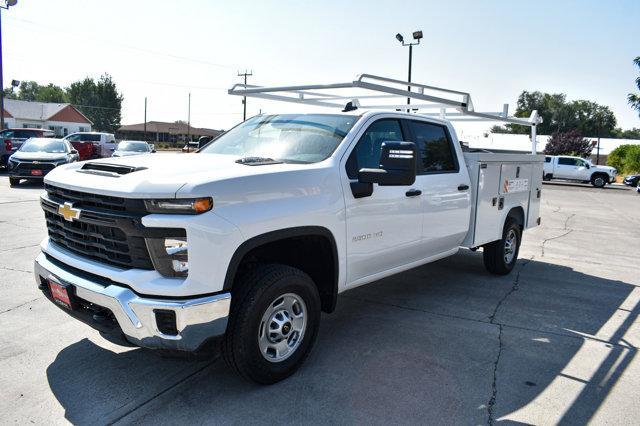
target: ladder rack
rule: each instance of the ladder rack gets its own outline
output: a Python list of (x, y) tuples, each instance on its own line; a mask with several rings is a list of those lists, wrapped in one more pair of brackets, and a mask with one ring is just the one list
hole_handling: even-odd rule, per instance
[[(528, 118), (508, 116), (508, 104), (504, 104), (501, 112), (481, 112), (475, 111), (470, 93), (388, 78), (369, 74), (360, 74), (354, 81), (342, 83), (265, 87), (238, 83), (227, 92), (231, 95), (257, 98), (331, 108), (339, 108), (345, 112), (357, 109), (369, 109), (404, 110), (418, 112), (422, 115), (460, 122), (483, 121), (496, 121), (527, 126), (531, 126), (532, 153), (536, 154), (536, 125), (543, 121), (535, 109)], [(413, 99), (420, 103), (408, 105), (400, 103), (406, 99)]]

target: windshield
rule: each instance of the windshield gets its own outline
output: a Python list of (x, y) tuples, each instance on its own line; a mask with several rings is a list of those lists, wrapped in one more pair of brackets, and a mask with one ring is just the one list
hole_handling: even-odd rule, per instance
[(120, 142), (117, 146), (117, 150), (120, 151), (146, 152), (148, 151), (148, 146), (146, 142)]
[(311, 163), (321, 161), (330, 156), (352, 127), (358, 117), (345, 115), (305, 114), (278, 115), (257, 116), (248, 120), (227, 132), (205, 147), (201, 152), (208, 153), (235, 155), (242, 157), (263, 157), (286, 162)]
[(60, 140), (43, 139), (37, 138), (33, 138), (26, 141), (21, 147), (18, 151), (25, 152), (36, 152), (59, 153), (66, 153), (66, 147), (64, 142)]

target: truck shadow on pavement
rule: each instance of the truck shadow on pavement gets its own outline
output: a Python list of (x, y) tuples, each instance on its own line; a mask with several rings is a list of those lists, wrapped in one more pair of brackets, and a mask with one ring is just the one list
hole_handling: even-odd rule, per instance
[(589, 422), (638, 351), (624, 339), (638, 314), (639, 306), (626, 306), (634, 284), (588, 275), (564, 266), (532, 260), (521, 260), (511, 275), (499, 278), (484, 272), (481, 254), (464, 251), (455, 256), (347, 292), (339, 298), (337, 312), (323, 317), (318, 341), (306, 364), (292, 377), (268, 388), (243, 381), (219, 360), (199, 362), (163, 358), (140, 348), (116, 354), (85, 339), (64, 348), (49, 366), (46, 373), (51, 390), (65, 410), (65, 417), (72, 423), (142, 422), (147, 423), (294, 423), (306, 422), (337, 423), (492, 423), (504, 417), (521, 422), (583, 424)]

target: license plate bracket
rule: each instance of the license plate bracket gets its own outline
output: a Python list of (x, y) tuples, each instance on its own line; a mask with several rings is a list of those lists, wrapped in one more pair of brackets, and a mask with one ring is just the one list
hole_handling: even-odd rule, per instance
[(73, 310), (75, 306), (73, 294), (73, 286), (62, 282), (54, 277), (49, 277), (47, 281), (53, 301), (60, 306), (69, 310)]

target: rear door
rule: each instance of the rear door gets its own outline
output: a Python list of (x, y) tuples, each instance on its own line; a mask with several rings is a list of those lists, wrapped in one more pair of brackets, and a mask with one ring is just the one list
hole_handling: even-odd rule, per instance
[(357, 142), (349, 153), (341, 168), (343, 175), (342, 182), (346, 208), (347, 286), (362, 284), (372, 280), (372, 276), (415, 261), (425, 257), (420, 245), (422, 240), (423, 199), (418, 192), (423, 189), (418, 181), (412, 186), (380, 186), (374, 183), (372, 195), (359, 198), (355, 198), (350, 184), (357, 182), (357, 172), (362, 168), (378, 168), (382, 143), (386, 141), (404, 141), (407, 136), (399, 118), (380, 118), (369, 121), (364, 130), (357, 138)]
[(419, 150), (418, 167), (418, 177), (422, 189), (423, 207), (424, 216), (422, 230), (424, 257), (431, 257), (456, 248), (460, 245), (468, 231), (471, 205), (470, 181), (466, 167), (459, 160), (461, 156), (460, 146), (449, 127), (436, 122), (413, 120), (407, 120), (411, 135), (411, 141), (415, 142)]

